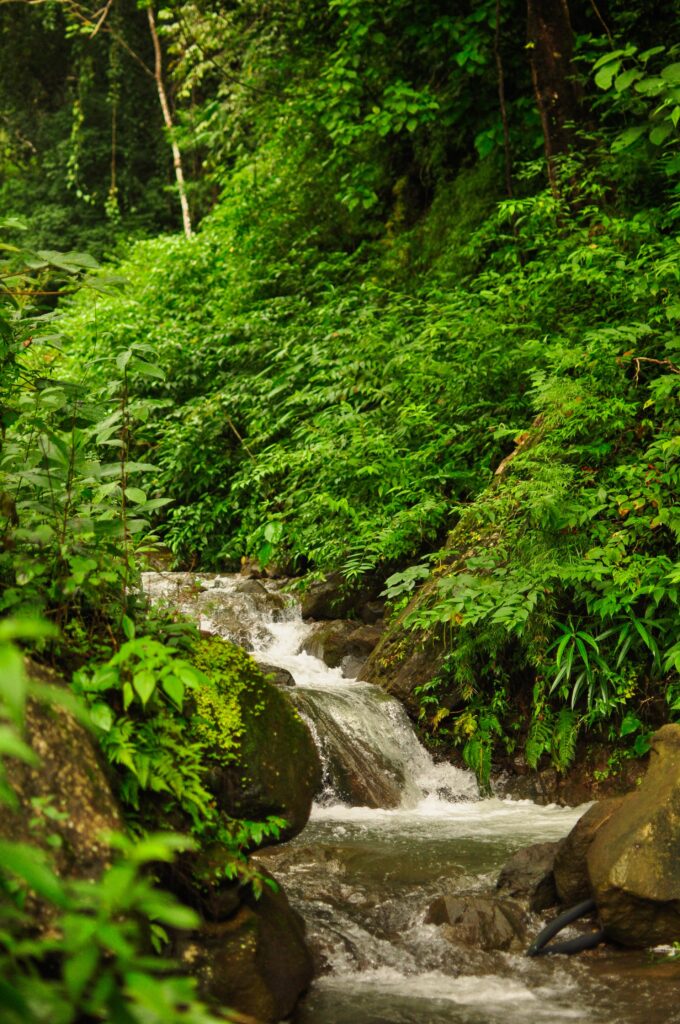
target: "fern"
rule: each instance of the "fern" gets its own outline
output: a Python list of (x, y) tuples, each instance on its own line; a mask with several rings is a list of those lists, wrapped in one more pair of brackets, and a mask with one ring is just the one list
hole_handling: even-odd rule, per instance
[(574, 761), (576, 750), (576, 743), (578, 735), (580, 720), (574, 711), (565, 707), (560, 710), (553, 734), (551, 752), (554, 765), (562, 773)]
[(553, 714), (549, 708), (544, 707), (540, 715), (533, 719), (525, 746), (525, 755), (527, 764), (535, 771), (543, 754), (551, 750), (553, 735)]

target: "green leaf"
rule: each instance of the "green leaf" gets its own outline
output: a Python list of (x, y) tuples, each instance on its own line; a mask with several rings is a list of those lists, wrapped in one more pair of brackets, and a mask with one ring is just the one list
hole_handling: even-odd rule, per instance
[(647, 135), (647, 125), (627, 128), (619, 134), (613, 142), (611, 148), (614, 153), (625, 149), (632, 145), (642, 137)]
[(621, 65), (621, 61), (618, 60), (609, 62), (600, 69), (595, 76), (595, 82), (600, 89), (607, 90), (611, 87), (614, 78), (617, 74)]
[(650, 141), (655, 145), (662, 145), (672, 133), (673, 129), (671, 124), (666, 123), (655, 126), (650, 132), (649, 137)]
[(622, 737), (634, 733), (639, 730), (642, 724), (637, 716), (632, 713), (628, 713), (624, 718), (621, 724), (620, 731), (620, 736)]
[(126, 487), (125, 492), (126, 497), (133, 503), (138, 504), (146, 502), (146, 495), (144, 491), (138, 488), (132, 487)]
[(0, 865), (2, 870), (10, 873), (21, 879), (35, 892), (56, 906), (65, 907), (68, 901), (61, 882), (45, 863), (42, 853), (35, 848), (25, 844), (8, 842), (0, 840)]
[(185, 688), (183, 682), (175, 676), (167, 676), (162, 679), (162, 688), (175, 705), (181, 710), (183, 702), (185, 692)]
[(98, 946), (93, 943), (84, 947), (75, 954), (68, 958), (65, 964), (63, 974), (67, 990), (71, 998), (77, 1002), (94, 974), (98, 965), (100, 952)]
[(98, 728), (105, 732), (109, 733), (113, 725), (114, 719), (113, 711), (107, 704), (101, 703), (97, 703), (90, 708), (90, 717), (93, 724)]
[(674, 85), (680, 84), (680, 61), (666, 66), (660, 73), (660, 77)]
[(34, 766), (39, 764), (39, 759), (35, 753), (17, 734), (13, 729), (6, 725), (0, 725), (0, 756), (5, 756), (12, 757)]
[(125, 682), (123, 686), (123, 707), (126, 712), (134, 700), (134, 691), (132, 686), (129, 682)]
[(134, 641), (136, 632), (134, 622), (128, 615), (124, 614), (122, 618), (122, 627), (124, 634), (129, 641)]
[(132, 685), (142, 702), (144, 707), (153, 694), (156, 688), (156, 679), (154, 673), (148, 669), (142, 669), (133, 675)]
[(23, 658), (18, 649), (9, 644), (1, 644), (0, 649), (0, 698), (6, 705), (9, 712), (15, 720), (19, 720), (23, 714), (27, 691), (28, 683), (25, 671)]
[(124, 371), (133, 355), (133, 352), (129, 349), (121, 352), (117, 354), (115, 361), (117, 366), (119, 370)]

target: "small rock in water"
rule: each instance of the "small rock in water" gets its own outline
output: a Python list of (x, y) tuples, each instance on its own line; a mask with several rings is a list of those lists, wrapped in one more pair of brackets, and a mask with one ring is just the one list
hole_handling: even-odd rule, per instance
[(559, 842), (548, 842), (529, 845), (517, 851), (504, 866), (497, 881), (497, 890), (509, 896), (526, 901), (530, 910), (537, 913), (557, 904), (557, 892), (555, 884), (554, 869), (555, 858), (560, 846)]
[(526, 916), (520, 903), (512, 900), (478, 896), (444, 896), (436, 899), (429, 908), (424, 922), (445, 927), (443, 931), (444, 937), (452, 943), (474, 947), (485, 951), (522, 949), (526, 941)]

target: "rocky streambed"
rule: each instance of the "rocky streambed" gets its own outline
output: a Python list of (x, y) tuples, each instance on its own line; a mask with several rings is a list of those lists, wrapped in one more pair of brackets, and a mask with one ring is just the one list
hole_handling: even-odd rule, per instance
[[(538, 1021), (594, 1021), (610, 1024), (680, 1023), (677, 999), (680, 963), (664, 961), (664, 955), (604, 946), (576, 957), (526, 958), (525, 949), (551, 911), (542, 897), (535, 869), (540, 853), (529, 855), (528, 872), (497, 889), (498, 874), (511, 856), (528, 844), (561, 841), (587, 808), (541, 806), (528, 800), (480, 799), (472, 776), (449, 765), (435, 765), (418, 742), (400, 704), (378, 687), (359, 682), (342, 672), (356, 672), (356, 659), (331, 667), (317, 656), (320, 627), (302, 619), (299, 609), (288, 602), (278, 584), (235, 577), (201, 577), (150, 573), (145, 586), (156, 599), (167, 598), (200, 618), (203, 630), (239, 639), (260, 663), (267, 664), (314, 734), (321, 756), (323, 780), (308, 824), (292, 841), (257, 852), (256, 860), (281, 882), (290, 902), (306, 922), (306, 940), (315, 963), (315, 981), (288, 1020), (297, 1024), (528, 1024)], [(285, 935), (267, 949), (285, 973)]]

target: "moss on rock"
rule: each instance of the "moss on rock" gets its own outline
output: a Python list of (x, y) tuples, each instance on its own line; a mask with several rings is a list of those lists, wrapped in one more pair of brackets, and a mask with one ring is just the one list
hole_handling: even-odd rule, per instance
[(234, 817), (259, 820), (275, 814), (288, 822), (283, 838), (295, 836), (308, 820), (313, 798), (321, 783), (321, 768), (318, 753), (308, 728), (285, 694), (269, 682), (253, 660), (243, 649), (219, 637), (200, 641), (193, 660), (210, 681), (195, 692), (196, 714), (194, 728), (198, 737), (207, 744), (210, 766), (207, 783), (220, 809)]

